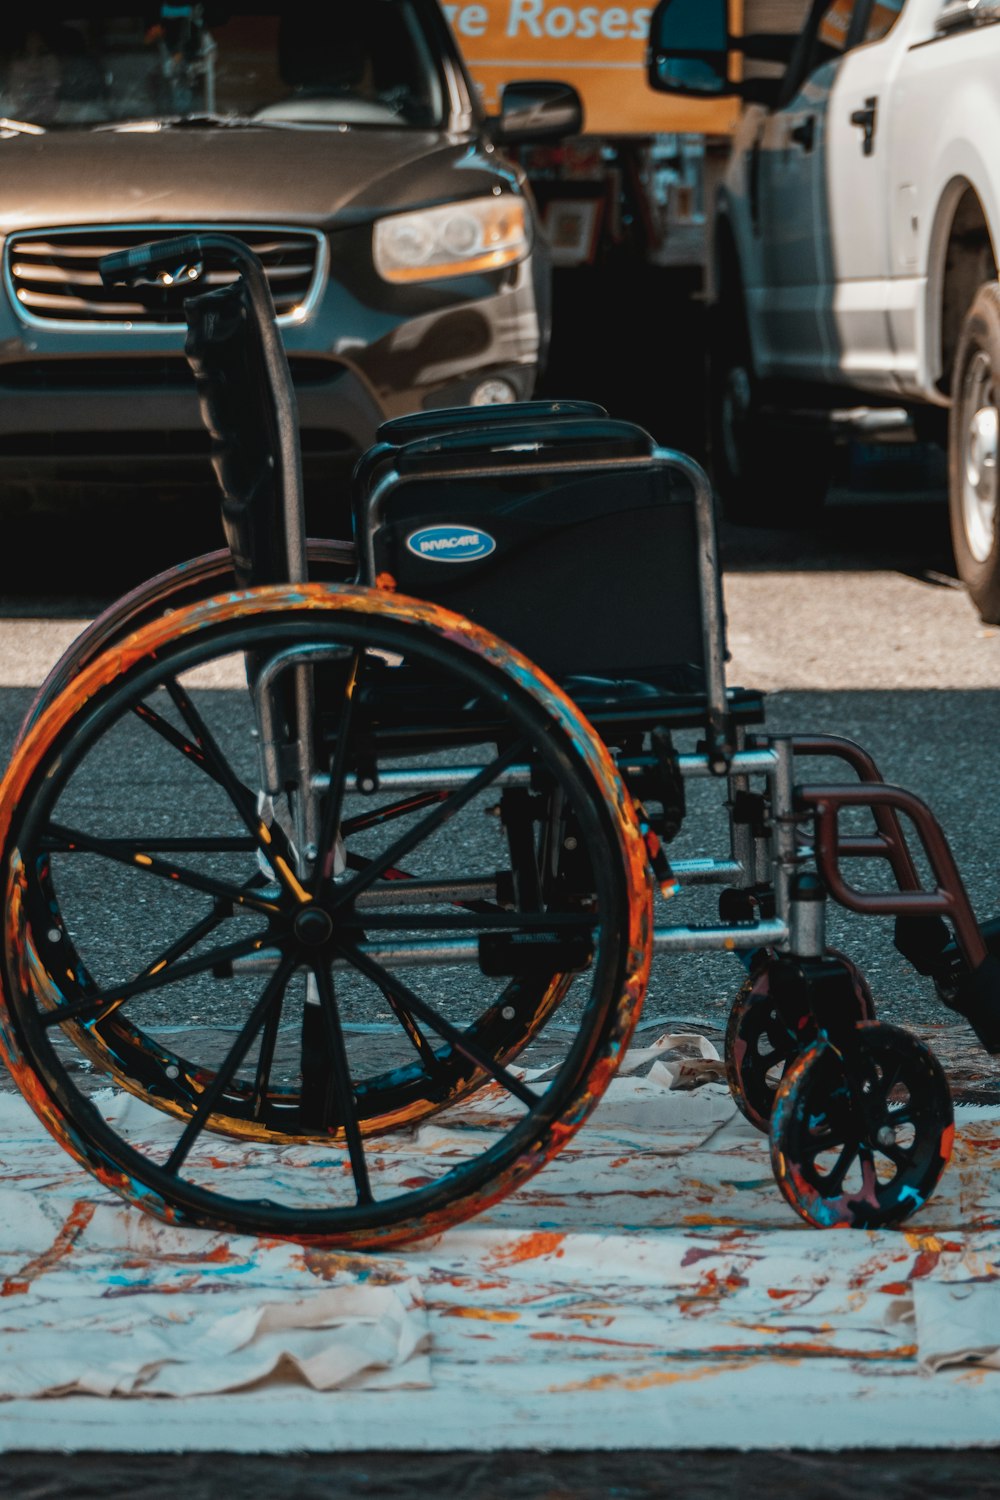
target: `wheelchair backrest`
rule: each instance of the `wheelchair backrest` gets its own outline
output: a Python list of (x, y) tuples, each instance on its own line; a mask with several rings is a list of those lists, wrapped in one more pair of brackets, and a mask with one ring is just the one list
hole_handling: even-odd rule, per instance
[(659, 448), (643, 428), (602, 415), (549, 415), (477, 427), (468, 424), (404, 442), (369, 472), (373, 482), (361, 501), (357, 535), (361, 581), (442, 604), (490, 628), (559, 679), (582, 674), (663, 682), (671, 677), (681, 690), (701, 686), (710, 661), (718, 667), (723, 651), (717, 572), (706, 561), (700, 539), (711, 523), (696, 479), (701, 470), (685, 457)]
[(607, 417), (606, 409), (592, 401), (552, 399), (479, 406), (438, 408), (412, 413), (385, 421), (377, 430), (375, 443), (358, 459), (354, 469), (352, 483), (354, 527), (356, 535), (363, 535), (368, 499), (379, 477), (387, 468), (397, 450), (405, 444), (422, 439), (433, 439), (457, 430), (483, 429), (492, 433), (528, 421), (567, 415)]

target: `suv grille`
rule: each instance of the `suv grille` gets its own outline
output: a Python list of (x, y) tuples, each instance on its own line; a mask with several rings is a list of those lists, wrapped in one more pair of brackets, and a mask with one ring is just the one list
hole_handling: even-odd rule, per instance
[[(206, 289), (236, 280), (236, 272), (208, 260), (205, 272), (197, 283), (178, 288), (103, 286), (97, 266), (102, 255), (143, 243), (172, 238), (199, 225), (44, 231), (15, 237), (7, 243), (6, 267), (9, 284), (22, 315), (34, 320), (76, 323), (184, 325), (182, 301), (195, 287)], [(322, 236), (309, 230), (234, 227), (229, 231), (239, 236), (262, 260), (279, 318), (307, 305), (314, 293), (321, 266)]]

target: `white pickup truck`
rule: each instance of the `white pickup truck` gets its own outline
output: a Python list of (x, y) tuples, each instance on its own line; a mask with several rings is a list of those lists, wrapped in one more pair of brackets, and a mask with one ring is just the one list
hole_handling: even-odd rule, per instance
[(1000, 342), (1000, 4), (994, 0), (816, 0), (803, 4), (794, 31), (737, 40), (726, 0), (661, 0), (651, 20), (648, 79), (660, 91), (705, 97), (741, 94), (746, 106), (714, 204), (709, 294), (712, 309), (709, 455), (723, 511), (736, 520), (793, 521), (821, 503), (829, 483), (834, 445), (830, 412), (860, 404), (909, 409), (919, 434), (948, 443), (950, 522), (957, 570), (984, 620), (1000, 622), (1000, 541), (998, 495)]

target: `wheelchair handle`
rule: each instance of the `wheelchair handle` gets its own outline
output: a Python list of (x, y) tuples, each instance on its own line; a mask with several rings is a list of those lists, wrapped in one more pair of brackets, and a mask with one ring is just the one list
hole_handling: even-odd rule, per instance
[(166, 284), (183, 279), (186, 270), (193, 284), (201, 273), (200, 263), (209, 252), (235, 267), (245, 283), (252, 313), (259, 330), (262, 351), (277, 421), (289, 583), (305, 582), (307, 575), (304, 496), (296, 397), (285, 351), (277, 325), (274, 303), (263, 265), (255, 253), (237, 236), (221, 232), (190, 233), (162, 241), (150, 242), (105, 255), (97, 265), (104, 285), (120, 284), (133, 285), (170, 277)]
[(257, 281), (258, 273), (265, 288), (267, 284), (258, 259), (240, 239), (233, 235), (219, 232), (193, 232), (164, 240), (145, 243), (106, 255), (99, 260), (98, 267), (104, 285), (122, 284), (132, 286), (142, 282), (162, 279), (165, 273), (172, 280), (180, 280), (186, 270), (190, 272), (190, 280), (195, 281), (201, 273), (200, 263), (208, 252), (212, 251), (235, 266), (250, 284)]

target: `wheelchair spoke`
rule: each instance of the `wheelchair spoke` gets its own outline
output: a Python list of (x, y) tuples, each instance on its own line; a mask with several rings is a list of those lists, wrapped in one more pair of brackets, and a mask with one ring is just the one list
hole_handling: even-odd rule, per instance
[(344, 787), (344, 777), (350, 740), (354, 708), (360, 682), (363, 657), (362, 652), (354, 651), (348, 672), (338, 724), (336, 747), (331, 761), (329, 790), (323, 812), (315, 874), (310, 885), (314, 896), (322, 882), (332, 876), (335, 844), (340, 832)]
[(269, 1014), (283, 996), (285, 988), (296, 962), (294, 955), (285, 954), (241, 1031), (210, 1084), (201, 1095), (198, 1105), (173, 1149), (164, 1167), (167, 1173), (176, 1175), (224, 1093)]
[(72, 1021), (99, 1019), (113, 1005), (116, 1009), (127, 1000), (210, 971), (224, 971), (234, 960), (245, 957), (264, 948), (268, 940), (265, 933), (214, 950), (210, 953), (184, 963), (165, 965), (156, 972), (144, 972), (131, 982), (92, 992), (86, 999), (42, 1014), (38, 1022), (46, 1028)]
[(478, 794), (497, 779), (523, 752), (523, 744), (518, 741), (497, 757), (459, 790), (451, 793), (411, 830), (397, 840), (353, 879), (341, 888), (330, 908), (331, 913), (342, 908), (371, 886), (408, 854), (447, 822)]
[(200, 874), (183, 866), (161, 860), (135, 847), (132, 842), (122, 845), (118, 841), (99, 838), (78, 830), (51, 823), (47, 833), (48, 838), (55, 840), (55, 849), (63, 853), (78, 852), (94, 854), (231, 903), (267, 914), (274, 914), (280, 910), (278, 903), (245, 889)]
[(146, 724), (218, 784), (219, 778), (210, 765), (202, 749), (187, 739), (172, 725), (146, 703), (141, 700), (133, 705), (133, 711), (140, 720)]
[(198, 713), (189, 696), (174, 678), (166, 678), (163, 684), (194, 737), (198, 748), (206, 758), (206, 768), (223, 789), (240, 818), (254, 839), (256, 846), (283, 883), (303, 904), (309, 900), (308, 893), (303, 889), (292, 868), (293, 858), (287, 837), (278, 823), (268, 826), (257, 813), (257, 797), (234, 773), (211, 732)]
[(440, 1060), (414, 1019), (393, 993), (384, 988), (380, 991), (431, 1077), (439, 1075), (444, 1071)]
[[(257, 846), (255, 841), (248, 836), (218, 837), (172, 837), (166, 836), (146, 839), (132, 838), (117, 838), (107, 841), (124, 854), (147, 853), (239, 853), (253, 852)], [(79, 845), (62, 841), (51, 833), (40, 838), (40, 847), (46, 853), (65, 853), (79, 851)]]
[(328, 1042), (336, 1097), (341, 1106), (350, 1161), (356, 1189), (358, 1205), (369, 1204), (373, 1202), (363, 1142), (359, 1124), (355, 1097), (335, 994), (328, 967), (319, 962), (314, 969)]
[(253, 1091), (252, 1112), (254, 1119), (259, 1119), (262, 1115), (269, 1091), (271, 1071), (273, 1065), (284, 1001), (284, 991), (277, 1002), (269, 1012), (264, 1023)]
[(347, 838), (359, 832), (412, 813), (445, 800), (449, 795), (446, 790), (413, 794), (409, 797), (342, 821), (341, 830), (343, 837)]
[(344, 957), (362, 973), (373, 980), (382, 991), (394, 994), (401, 1004), (472, 1062), (485, 1071), (510, 1093), (531, 1109), (540, 1102), (540, 1097), (501, 1064), (494, 1060), (392, 974), (370, 956), (356, 949), (344, 949)]
[[(217, 908), (175, 941), (161, 954), (145, 968), (139, 978), (149, 978), (165, 970), (193, 948), (228, 918), (228, 912)], [(125, 1002), (124, 998), (107, 1005), (102, 1011), (99, 1026)]]
[(841, 1187), (848, 1170), (859, 1155), (859, 1146), (853, 1142), (846, 1142), (842, 1148), (839, 1156), (830, 1172), (823, 1174), (824, 1190), (829, 1193), (837, 1193)]

